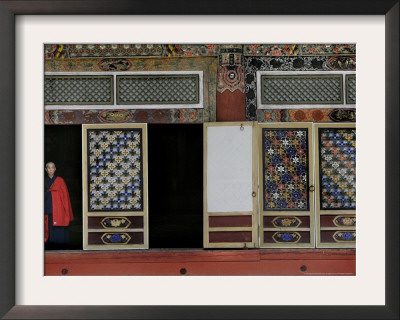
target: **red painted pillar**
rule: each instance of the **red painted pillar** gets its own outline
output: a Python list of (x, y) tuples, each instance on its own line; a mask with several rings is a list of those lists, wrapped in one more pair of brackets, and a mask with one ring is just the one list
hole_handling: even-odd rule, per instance
[(217, 104), (216, 117), (217, 121), (246, 121), (245, 102), (245, 75), (243, 63), (243, 45), (221, 45), (219, 60), (217, 91)]

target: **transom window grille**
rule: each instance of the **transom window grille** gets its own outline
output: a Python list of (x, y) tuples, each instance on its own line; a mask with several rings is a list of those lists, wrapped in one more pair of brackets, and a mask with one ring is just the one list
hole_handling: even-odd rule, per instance
[(349, 104), (355, 104), (356, 102), (356, 76), (354, 75), (350, 75), (346, 76), (346, 102)]
[(139, 104), (195, 104), (199, 103), (199, 79), (198, 75), (133, 75), (131, 76), (117, 76), (117, 98), (118, 104), (130, 104), (134, 105)]
[(311, 76), (296, 75), (292, 76), (287, 76), (282, 75), (278, 76), (262, 76), (262, 104), (329, 104), (327, 103), (337, 104), (343, 102), (342, 84), (342, 75), (337, 75), (331, 76), (327, 75)]
[(257, 104), (259, 109), (284, 108), (326, 108), (330, 105), (337, 107), (341, 105), (344, 107), (354, 108), (356, 93), (356, 76), (354, 71), (324, 71), (319, 73), (303, 71), (296, 72), (276, 71), (257, 71)]
[(63, 105), (86, 104), (92, 104), (109, 105), (113, 104), (113, 76), (46, 76), (44, 83), (44, 98), (45, 104), (55, 105), (56, 104)]

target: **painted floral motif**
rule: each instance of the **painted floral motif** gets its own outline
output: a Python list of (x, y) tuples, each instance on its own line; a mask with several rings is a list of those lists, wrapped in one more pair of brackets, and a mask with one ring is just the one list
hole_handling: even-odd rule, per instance
[(320, 184), (321, 188), (320, 203), (320, 208), (323, 210), (339, 209), (356, 210), (356, 130), (353, 128), (319, 128), (320, 147)]
[(104, 244), (127, 244), (131, 239), (131, 237), (126, 233), (105, 233), (101, 238)]
[(334, 233), (333, 238), (336, 242), (349, 241), (356, 241), (356, 232), (352, 231), (345, 232), (343, 231), (339, 231)]
[(264, 183), (264, 210), (282, 210), (307, 211), (309, 206), (308, 191), (308, 154), (307, 129), (263, 129), (263, 153)]
[(124, 217), (107, 217), (103, 219), (101, 223), (104, 228), (127, 228), (131, 223), (128, 218)]
[(299, 227), (301, 223), (302, 223), (300, 219), (296, 217), (278, 217), (274, 219), (273, 219), (272, 223), (275, 227), (280, 228), (278, 227), (283, 227), (287, 228), (292, 227)]
[(338, 216), (334, 218), (333, 223), (337, 226), (339, 227), (344, 226), (349, 227), (347, 226), (352, 226), (352, 227), (356, 225), (356, 217), (340, 216)]
[(295, 232), (276, 232), (272, 237), (275, 242), (280, 243), (296, 243), (301, 239), (301, 235), (299, 233)]
[(141, 129), (127, 129), (123, 130), (88, 130), (88, 141), (89, 145), (88, 149), (89, 211), (143, 211), (142, 184)]

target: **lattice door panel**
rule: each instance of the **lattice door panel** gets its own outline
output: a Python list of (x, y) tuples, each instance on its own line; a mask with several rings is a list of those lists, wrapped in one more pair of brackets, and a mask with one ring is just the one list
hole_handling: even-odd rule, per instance
[(259, 145), (260, 155), (259, 159), (260, 207), (260, 247), (276, 247), (281, 248), (296, 247), (314, 247), (314, 205), (313, 166), (312, 123), (295, 124), (291, 123), (259, 125)]
[(147, 140), (146, 125), (142, 124), (110, 125), (83, 125), (83, 193), (84, 215), (84, 249), (93, 249), (104, 250), (111, 249), (148, 248), (147, 207)]
[(204, 123), (204, 130), (204, 248), (253, 248), (258, 246), (257, 196), (258, 192), (257, 175), (257, 134), (256, 130), (257, 124), (252, 122), (238, 123)]
[(356, 246), (356, 132), (356, 128), (355, 124), (341, 124), (316, 124), (314, 130), (316, 149), (316, 174), (317, 186), (316, 191), (317, 247), (343, 247), (352, 248)]

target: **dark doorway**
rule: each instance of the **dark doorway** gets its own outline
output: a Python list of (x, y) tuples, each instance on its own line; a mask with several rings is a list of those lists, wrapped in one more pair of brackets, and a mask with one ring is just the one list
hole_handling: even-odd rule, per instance
[[(49, 244), (44, 247), (49, 250), (56, 249), (71, 249), (82, 250), (82, 158), (81, 154), (82, 146), (82, 138), (81, 133), (82, 127), (79, 125), (46, 125), (44, 132), (44, 159), (45, 163), (52, 161), (56, 164), (56, 175), (62, 177), (65, 181), (69, 191), (74, 218), (69, 227), (70, 239), (70, 243), (63, 245), (55, 245)], [(44, 165), (43, 170), (44, 173)]]
[(148, 124), (148, 162), (149, 236), (149, 248), (203, 248), (203, 126), (199, 124)]

